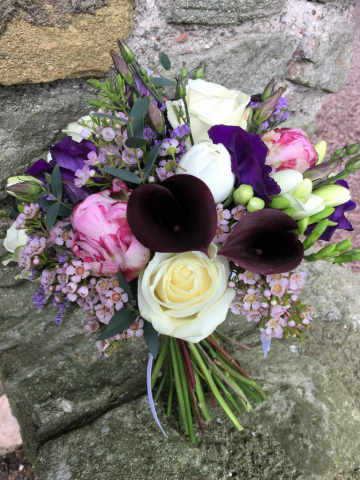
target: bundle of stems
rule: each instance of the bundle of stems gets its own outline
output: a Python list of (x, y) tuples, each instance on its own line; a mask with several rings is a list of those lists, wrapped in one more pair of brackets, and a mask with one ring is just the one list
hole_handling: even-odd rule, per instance
[(236, 415), (251, 409), (249, 398), (257, 402), (267, 399), (266, 395), (260, 387), (246, 375), (239, 364), (220, 344), (220, 337), (234, 347), (234, 342), (217, 330), (212, 334), (197, 344), (170, 337), (166, 338), (157, 358), (151, 377), (151, 387), (154, 388), (161, 369), (163, 373), (158, 387), (154, 397), (154, 404), (158, 399), (160, 394), (166, 385), (168, 393), (166, 416), (171, 417), (175, 389), (177, 400), (180, 426), (184, 428), (185, 434), (189, 436), (190, 443), (194, 443), (195, 439), (193, 423), (197, 421), (203, 433), (206, 434), (203, 422), (211, 420), (205, 397), (208, 393), (213, 408), (218, 403), (238, 431), (243, 430)]

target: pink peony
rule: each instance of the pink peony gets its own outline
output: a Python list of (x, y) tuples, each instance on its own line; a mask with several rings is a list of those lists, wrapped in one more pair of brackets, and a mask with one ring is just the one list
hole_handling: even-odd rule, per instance
[(71, 216), (71, 223), (75, 232), (71, 243), (71, 247), (75, 255), (90, 265), (90, 273), (95, 276), (115, 276), (120, 270), (128, 282), (137, 276), (139, 272), (149, 261), (150, 251), (138, 242), (131, 232), (127, 220), (127, 201), (118, 201), (108, 196), (110, 191), (103, 192), (91, 195), (76, 206)]
[(306, 170), (314, 165), (318, 159), (318, 155), (314, 147), (310, 141), (307, 134), (299, 128), (278, 128), (263, 134), (261, 138), (268, 148), (266, 160), (266, 164), (274, 167), (276, 171), (290, 169), (296, 170), (302, 173)]

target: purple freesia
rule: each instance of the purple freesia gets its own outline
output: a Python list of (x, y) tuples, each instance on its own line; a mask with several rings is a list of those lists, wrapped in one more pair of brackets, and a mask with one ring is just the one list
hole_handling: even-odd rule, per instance
[(242, 184), (252, 185), (254, 192), (254, 196), (261, 198), (267, 206), (272, 201), (268, 196), (280, 194), (280, 188), (276, 182), (269, 176), (272, 170), (265, 162), (268, 149), (264, 143), (258, 135), (252, 134), (237, 126), (216, 125), (209, 129), (208, 134), (211, 140), (216, 144), (222, 143), (227, 149), (231, 156), (232, 171), (236, 177), (235, 188)]
[[(343, 204), (336, 207), (334, 212), (329, 216), (327, 217), (329, 220), (337, 223), (337, 225), (327, 227), (323, 234), (319, 238), (320, 240), (329, 241), (337, 229), (341, 229), (349, 231), (353, 231), (354, 229), (351, 224), (345, 216), (345, 212), (353, 210), (356, 208), (356, 203), (351, 200)], [(307, 236), (311, 234), (317, 223), (315, 223), (307, 227), (305, 234)], [(334, 183), (349, 189), (348, 183), (344, 180), (339, 180)], [(316, 190), (314, 192), (316, 195)]]
[(83, 187), (79, 188), (74, 185), (75, 174), (76, 170), (83, 168), (89, 152), (93, 151), (97, 152), (96, 146), (92, 142), (84, 140), (80, 142), (76, 142), (70, 136), (50, 148), (52, 159), (49, 163), (42, 159), (39, 160), (26, 171), (25, 173), (34, 177), (46, 183), (45, 173), (51, 174), (57, 163), (59, 166), (62, 179), (64, 193), (65, 193), (73, 204), (87, 197), (93, 193), (91, 189), (87, 187)]

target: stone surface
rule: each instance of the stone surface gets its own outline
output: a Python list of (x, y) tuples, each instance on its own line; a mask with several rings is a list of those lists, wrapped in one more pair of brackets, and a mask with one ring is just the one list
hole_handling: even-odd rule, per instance
[(224, 0), (220, 1), (216, 0), (194, 0), (190, 2), (187, 0), (173, 0), (171, 7), (171, 12), (168, 18), (168, 22), (181, 23), (194, 23), (214, 25), (225, 24), (232, 24), (273, 15), (280, 12), (285, 5), (285, 0), (259, 0), (255, 2), (252, 0)]
[[(130, 32), (132, 21), (132, 0), (113, 0), (106, 2), (102, 0), (90, 0), (90, 2), (69, 2), (65, 0), (54, 2), (7, 2), (10, 6), (4, 5), (0, 8), (5, 11), (2, 18), (2, 22), (7, 21), (0, 39), (0, 60), (1, 76), (0, 83), (4, 85), (46, 82), (61, 78), (72, 78), (76, 77), (101, 76), (107, 72), (112, 62), (109, 54), (109, 50), (116, 47), (116, 41), (119, 36), (127, 36)], [(81, 3), (87, 4), (85, 8), (77, 7)], [(26, 4), (27, 8), (24, 12), (22, 4)], [(11, 11), (13, 7), (14, 15), (12, 19)]]
[(4, 455), (8, 453), (12, 452), (16, 450), (21, 446), (22, 442), (19, 426), (16, 418), (12, 415), (7, 397), (3, 394), (0, 398), (0, 455)]

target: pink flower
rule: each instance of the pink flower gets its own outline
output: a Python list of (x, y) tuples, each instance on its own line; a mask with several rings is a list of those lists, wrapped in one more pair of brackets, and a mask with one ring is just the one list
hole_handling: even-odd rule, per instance
[(90, 177), (90, 169), (89, 165), (84, 165), (84, 167), (75, 171), (75, 176), (78, 177), (74, 181), (75, 186), (79, 188), (80, 188), (86, 184)]
[(150, 251), (138, 242), (131, 232), (127, 220), (127, 202), (115, 200), (103, 192), (88, 197), (76, 206), (71, 216), (71, 221), (75, 234), (72, 239), (71, 247), (75, 255), (90, 265), (90, 271), (92, 275), (114, 277), (120, 270), (124, 275), (125, 279), (129, 281), (136, 277), (141, 269), (149, 262)]
[(110, 141), (114, 139), (116, 135), (114, 131), (111, 127), (107, 127), (102, 130), (102, 134), (103, 138), (107, 141)]
[(248, 213), (246, 207), (242, 205), (239, 205), (237, 206), (231, 210), (231, 214), (233, 217), (235, 221), (237, 221), (239, 220)]
[(56, 244), (57, 245), (61, 246), (65, 244), (67, 248), (71, 248), (71, 239), (73, 235), (73, 231), (71, 229), (70, 231), (64, 228), (66, 226), (71, 224), (68, 222), (61, 221), (57, 221), (50, 231), (50, 241)]
[(296, 272), (290, 276), (290, 289), (295, 290), (296, 290), (304, 285), (306, 280), (307, 272)]
[(278, 318), (272, 318), (267, 322), (266, 327), (264, 339), (269, 339), (273, 337), (278, 338), (282, 338), (283, 334), (283, 327), (287, 326), (287, 320), (280, 317)]
[(284, 295), (286, 286), (288, 285), (288, 281), (287, 279), (283, 279), (281, 280), (272, 280), (269, 284), (269, 285), (271, 288), (271, 293), (276, 296), (280, 298)]
[(25, 223), (25, 221), (34, 217), (37, 213), (40, 207), (39, 204), (35, 203), (31, 203), (30, 205), (25, 205), (23, 209), (23, 213), (20, 213), (16, 220), (17, 223), (21, 225)]
[(259, 274), (256, 274), (249, 271), (245, 271), (242, 279), (243, 280), (245, 284), (254, 285), (259, 278)]
[(276, 171), (288, 169), (296, 170), (302, 173), (306, 170), (314, 165), (318, 159), (318, 155), (314, 147), (311, 143), (306, 133), (298, 128), (276, 128), (276, 129), (265, 133), (260, 137), (269, 149), (266, 158), (266, 164), (274, 167)]
[(39, 254), (45, 249), (46, 245), (46, 238), (44, 237), (36, 237), (29, 241), (28, 241), (26, 246), (23, 252), (31, 257), (32, 257)]

